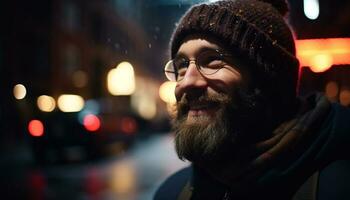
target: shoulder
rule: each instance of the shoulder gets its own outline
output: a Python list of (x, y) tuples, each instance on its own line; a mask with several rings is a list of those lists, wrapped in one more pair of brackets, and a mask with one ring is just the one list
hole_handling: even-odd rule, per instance
[(319, 177), (318, 190), (318, 200), (326, 200), (333, 199), (342, 200), (346, 200), (350, 199), (350, 160), (338, 160), (333, 162), (320, 171)]
[(343, 106), (338, 103), (331, 103), (329, 111), (327, 115), (314, 126), (316, 134), (312, 140), (312, 148), (317, 151), (318, 157), (322, 157), (325, 162), (324, 164), (334, 161), (339, 160), (343, 160), (350, 159), (350, 154), (347, 153), (350, 151), (350, 108)]
[[(337, 149), (340, 151), (337, 151), (339, 155), (335, 158), (342, 159), (350, 159), (350, 157), (348, 153), (349, 152), (350, 142), (350, 108), (339, 105), (341, 104), (336, 103), (332, 103), (331, 110), (331, 117), (327, 119), (328, 127), (331, 133), (329, 140), (335, 145), (333, 149)], [(323, 130), (328, 130), (325, 126)]]
[(178, 194), (180, 193), (192, 174), (192, 167), (187, 167), (178, 171), (165, 180), (158, 189), (155, 194), (154, 199), (155, 200), (173, 200), (177, 199)]

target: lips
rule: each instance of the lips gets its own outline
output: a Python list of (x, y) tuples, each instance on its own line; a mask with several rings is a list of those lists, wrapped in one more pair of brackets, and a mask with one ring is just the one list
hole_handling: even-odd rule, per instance
[(194, 102), (189, 105), (188, 113), (188, 117), (208, 116), (213, 116), (218, 106), (218, 104), (214, 102)]
[(210, 121), (217, 116), (218, 111), (222, 111), (226, 104), (230, 103), (230, 98), (227, 94), (215, 93), (213, 94), (191, 95), (183, 95), (177, 103), (177, 119), (187, 119), (187, 122), (192, 122), (196, 123), (202, 121), (208, 122), (208, 120)]

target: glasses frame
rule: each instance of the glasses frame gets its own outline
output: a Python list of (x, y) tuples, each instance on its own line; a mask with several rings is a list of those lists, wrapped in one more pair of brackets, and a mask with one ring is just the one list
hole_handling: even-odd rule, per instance
[[(165, 76), (166, 76), (168, 80), (176, 82), (178, 82), (182, 80), (184, 76), (180, 79), (178, 79), (178, 71), (174, 65), (174, 59), (170, 59), (165, 65), (164, 70)], [(185, 60), (186, 58), (186, 66), (187, 64), (186, 70), (186, 72), (188, 68), (191, 63), (191, 62), (195, 64), (196, 68), (200, 74), (204, 76), (207, 75), (212, 75), (216, 73), (223, 68), (225, 68), (226, 62), (212, 73), (204, 73), (201, 69), (204, 67), (197, 64), (198, 57), (204, 52), (209, 51), (210, 50), (205, 50), (201, 52), (195, 57), (196, 58), (191, 60), (189, 59), (184, 57)], [(232, 57), (232, 55), (225, 52), (219, 49), (213, 49), (219, 56), (222, 61), (224, 61), (226, 57)], [(173, 71), (169, 70), (169, 65), (172, 65)]]

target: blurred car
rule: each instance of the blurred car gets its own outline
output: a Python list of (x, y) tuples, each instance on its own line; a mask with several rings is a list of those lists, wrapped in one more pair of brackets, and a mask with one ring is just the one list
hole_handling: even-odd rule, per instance
[(139, 124), (143, 122), (130, 112), (101, 112), (89, 108), (89, 103), (85, 108), (78, 112), (63, 112), (57, 109), (52, 112), (39, 112), (32, 118), (27, 121), (27, 130), (30, 136), (30, 141), (35, 159), (40, 164), (76, 162), (95, 160), (110, 155), (117, 155), (123, 152), (132, 145), (135, 139), (136, 132), (138, 132)]

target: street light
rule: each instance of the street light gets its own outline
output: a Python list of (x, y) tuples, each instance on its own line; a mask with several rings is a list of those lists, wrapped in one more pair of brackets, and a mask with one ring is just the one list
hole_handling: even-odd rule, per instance
[(310, 19), (313, 20), (317, 19), (319, 15), (319, 11), (320, 9), (319, 4), (319, 0), (304, 0), (303, 2), (304, 12), (305, 16)]
[(133, 66), (128, 62), (121, 62), (117, 67), (110, 70), (107, 76), (107, 84), (108, 90), (111, 94), (115, 96), (124, 95), (130, 95), (134, 93), (135, 89), (135, 78)]
[(44, 135), (44, 127), (43, 123), (39, 120), (35, 119), (36, 120), (31, 120), (28, 124), (28, 130), (31, 136), (36, 137), (40, 137)]
[(16, 86), (15, 84), (13, 91), (14, 97), (18, 100), (24, 99), (26, 95), (27, 92), (25, 86), (21, 84), (17, 84)]
[(42, 95), (37, 98), (37, 105), (40, 110), (44, 112), (51, 112), (55, 109), (56, 105), (55, 99), (53, 97), (46, 95)]
[(333, 65), (342, 65), (346, 64), (346, 65), (350, 64), (350, 38), (329, 38), (325, 39), (314, 39), (296, 40), (297, 56), (300, 62), (301, 67), (309, 66), (313, 72), (323, 72), (329, 69)]
[(78, 95), (69, 94), (65, 94), (58, 97), (58, 106), (61, 111), (66, 112), (78, 112), (82, 110), (84, 106), (85, 103), (83, 98), (82, 97)]
[(159, 91), (159, 95), (161, 99), (165, 102), (169, 104), (173, 104), (176, 103), (175, 92), (176, 82), (166, 81), (160, 86)]

